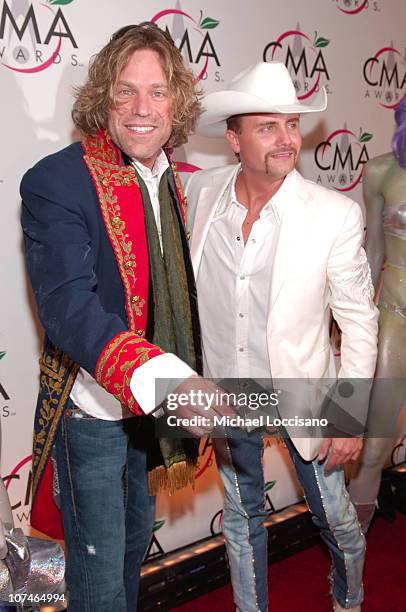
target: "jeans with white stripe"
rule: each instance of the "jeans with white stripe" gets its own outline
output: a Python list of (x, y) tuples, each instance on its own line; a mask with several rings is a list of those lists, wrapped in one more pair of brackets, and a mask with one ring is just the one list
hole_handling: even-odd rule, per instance
[[(224, 484), (225, 496), (222, 526), (229, 560), (234, 599), (238, 612), (266, 612), (268, 608), (267, 575), (267, 533), (263, 523), (267, 513), (265, 509), (264, 482), (262, 462), (263, 448), (262, 436), (255, 432), (232, 437), (215, 439), (214, 444), (218, 468)], [(305, 498), (315, 524), (320, 530), (322, 538), (328, 547), (333, 562), (330, 577), (332, 595), (343, 608), (351, 608), (361, 603), (363, 598), (362, 576), (365, 553), (365, 540), (360, 529), (355, 510), (349, 498), (345, 485), (343, 468), (337, 468), (325, 474), (323, 465), (316, 460), (309, 462), (302, 459), (288, 438), (286, 443), (300, 483), (304, 490)]]

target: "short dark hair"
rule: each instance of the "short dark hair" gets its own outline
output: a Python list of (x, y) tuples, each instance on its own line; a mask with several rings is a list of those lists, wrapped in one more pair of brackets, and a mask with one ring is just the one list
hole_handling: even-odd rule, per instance
[(230, 117), (226, 119), (227, 129), (234, 131), (236, 133), (240, 133), (241, 129), (241, 125), (240, 121), (241, 115), (235, 115)]

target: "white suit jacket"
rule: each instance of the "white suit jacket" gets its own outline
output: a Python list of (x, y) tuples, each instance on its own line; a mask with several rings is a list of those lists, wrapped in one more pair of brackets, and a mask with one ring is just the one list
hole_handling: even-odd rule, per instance
[[(272, 375), (276, 379), (314, 379), (335, 378), (336, 372), (329, 337), (330, 307), (342, 333), (340, 378), (354, 378), (373, 379), (377, 354), (378, 311), (373, 302), (373, 290), (369, 267), (363, 247), (363, 219), (359, 205), (343, 195), (304, 179), (297, 171), (293, 171), (293, 179), (286, 195), (274, 258), (270, 263), (271, 285), (267, 330), (267, 343)], [(186, 185), (188, 227), (191, 233), (191, 256), (196, 278), (198, 278), (200, 261), (211, 222), (225, 193), (239, 169), (239, 164), (195, 172)], [(313, 458), (317, 451), (316, 444), (305, 445), (303, 440), (299, 452), (307, 459)], [(364, 395), (365, 411), (369, 406)]]

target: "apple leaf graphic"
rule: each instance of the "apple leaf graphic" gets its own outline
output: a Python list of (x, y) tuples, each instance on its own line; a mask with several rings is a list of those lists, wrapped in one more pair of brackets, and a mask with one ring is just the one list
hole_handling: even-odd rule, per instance
[(205, 17), (199, 24), (201, 29), (213, 29), (217, 27), (219, 25), (220, 21), (212, 18), (210, 17)]
[(322, 48), (328, 46), (328, 44), (331, 42), (327, 39), (322, 37), (318, 37), (313, 45), (317, 48)]
[(373, 135), (369, 133), (365, 132), (360, 136), (359, 141), (360, 142), (366, 142), (370, 141), (373, 137)]
[(74, 1), (72, 0), (48, 0), (49, 4), (54, 5), (65, 5), (69, 4)]
[(267, 492), (271, 490), (274, 486), (276, 484), (276, 480), (274, 480), (272, 481), (266, 482), (264, 487), (264, 491)]
[(153, 528), (153, 533), (157, 532), (165, 523), (165, 520), (158, 520), (160, 521), (155, 521)]
[(6, 355), (6, 351), (0, 351), (0, 359), (1, 359)]

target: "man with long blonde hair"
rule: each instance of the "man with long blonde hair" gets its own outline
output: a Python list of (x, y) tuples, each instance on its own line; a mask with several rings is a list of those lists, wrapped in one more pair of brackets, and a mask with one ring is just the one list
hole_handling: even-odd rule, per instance
[(186, 142), (200, 111), (199, 95), (193, 75), (186, 67), (170, 36), (152, 23), (122, 27), (92, 60), (85, 85), (77, 89), (72, 117), (85, 138), (42, 160), (24, 176), (21, 186), (23, 205), (22, 220), (28, 269), (45, 335), (34, 435), (32, 525), (54, 537), (62, 537), (57, 503), (61, 511), (67, 554), (67, 580), (70, 612), (122, 612), (136, 609), (140, 566), (150, 538), (154, 517), (154, 495), (162, 486), (174, 490), (193, 481), (197, 451), (195, 440), (156, 440), (150, 414), (158, 402), (149, 390), (156, 375), (187, 381), (188, 389), (202, 382), (195, 372), (201, 371), (196, 294), (184, 228), (184, 200), (169, 149)]

